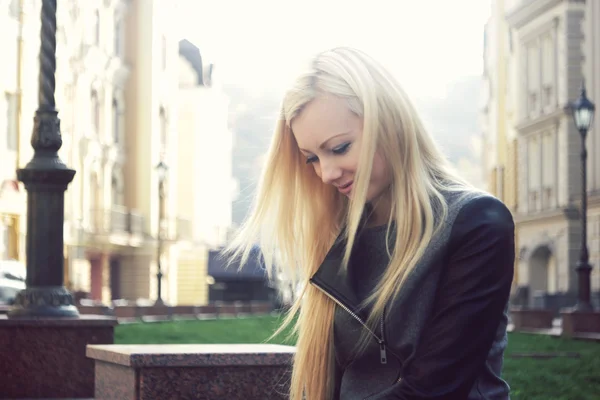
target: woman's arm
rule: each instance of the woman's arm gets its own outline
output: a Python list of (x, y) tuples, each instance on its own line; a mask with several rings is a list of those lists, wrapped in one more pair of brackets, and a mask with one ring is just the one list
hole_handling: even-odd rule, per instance
[(402, 381), (375, 399), (390, 399), (413, 400), (450, 399), (455, 400), (466, 399), (478, 375), (484, 366), (509, 297), (514, 270), (515, 249), (513, 219), (508, 209), (498, 200), (492, 197), (482, 197), (473, 200), (463, 207), (456, 219), (449, 242), (449, 262), (442, 274), (431, 316), (420, 339), (415, 355), (404, 368)]

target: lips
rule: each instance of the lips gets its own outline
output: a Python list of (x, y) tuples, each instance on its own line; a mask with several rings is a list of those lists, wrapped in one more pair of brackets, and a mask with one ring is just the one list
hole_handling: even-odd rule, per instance
[(353, 181), (351, 181), (347, 183), (338, 187), (338, 191), (341, 193), (346, 195), (350, 193), (352, 189), (353, 185)]

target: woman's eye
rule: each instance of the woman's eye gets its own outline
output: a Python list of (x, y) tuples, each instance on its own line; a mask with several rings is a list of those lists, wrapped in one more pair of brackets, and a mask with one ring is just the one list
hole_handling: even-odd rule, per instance
[(345, 153), (349, 150), (351, 143), (349, 142), (341, 145), (332, 149), (332, 153), (340, 155)]
[(315, 156), (309, 156), (308, 158), (307, 156), (306, 163), (309, 164), (316, 162), (319, 159)]

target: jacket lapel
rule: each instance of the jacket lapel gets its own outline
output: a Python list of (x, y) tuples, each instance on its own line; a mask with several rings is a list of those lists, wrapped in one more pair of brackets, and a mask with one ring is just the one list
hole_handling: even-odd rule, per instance
[(346, 241), (343, 237), (343, 233), (341, 233), (336, 240), (322, 263), (310, 280), (311, 283), (317, 286), (336, 301), (340, 303), (351, 311), (365, 320), (365, 315), (361, 311), (360, 302), (355, 293), (349, 272), (343, 270), (342, 265)]

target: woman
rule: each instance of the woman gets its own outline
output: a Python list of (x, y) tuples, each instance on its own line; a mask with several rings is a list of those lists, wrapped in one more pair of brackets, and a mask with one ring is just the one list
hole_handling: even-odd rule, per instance
[(422, 125), (397, 80), (364, 53), (348, 48), (338, 48), (316, 55), (308, 72), (287, 92), (266, 161), (254, 209), (230, 248), (235, 256), (247, 257), (253, 245), (259, 244), (267, 267), (284, 266), (288, 275), (305, 284), (303, 293), (293, 306), (285, 324), (296, 319), (298, 338), (290, 391), (291, 400), (366, 399), (508, 399), (508, 385), (500, 378), (507, 326), (506, 309), (513, 273), (514, 249), (514, 226), (510, 212), (499, 200), (475, 190), (456, 176)]

